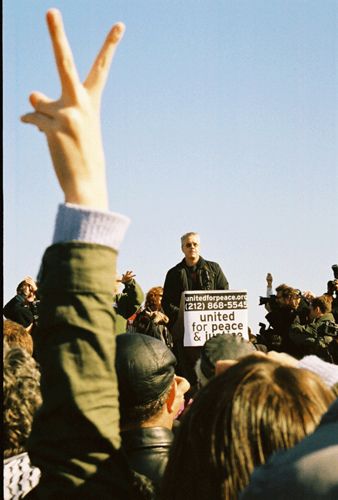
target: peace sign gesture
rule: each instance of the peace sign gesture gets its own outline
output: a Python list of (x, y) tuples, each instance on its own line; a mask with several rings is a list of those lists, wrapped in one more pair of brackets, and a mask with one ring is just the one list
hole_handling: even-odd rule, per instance
[(106, 210), (108, 206), (104, 153), (102, 143), (100, 121), (100, 105), (102, 93), (108, 76), (111, 63), (118, 44), (123, 35), (125, 27), (122, 23), (118, 23), (112, 27), (84, 83), (80, 82), (71, 50), (64, 29), (61, 14), (58, 10), (52, 9), (47, 12), (47, 23), (53, 47), (55, 59), (61, 83), (61, 96), (56, 102), (39, 92), (33, 92), (29, 98), (35, 111), (20, 117), (23, 122), (35, 125), (46, 134), (49, 148), (57, 178), (64, 193), (66, 202), (73, 203), (99, 209)]

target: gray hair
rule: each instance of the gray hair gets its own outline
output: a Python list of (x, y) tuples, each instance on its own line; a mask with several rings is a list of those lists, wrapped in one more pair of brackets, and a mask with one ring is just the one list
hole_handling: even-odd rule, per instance
[(199, 233), (195, 232), (187, 232), (189, 233), (185, 233), (181, 238), (181, 246), (183, 247), (185, 242), (188, 237), (192, 236), (196, 236), (199, 242), (200, 242), (200, 238)]

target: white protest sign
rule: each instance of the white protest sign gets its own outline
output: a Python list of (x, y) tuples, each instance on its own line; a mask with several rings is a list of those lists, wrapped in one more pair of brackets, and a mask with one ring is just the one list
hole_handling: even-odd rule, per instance
[(183, 292), (184, 318), (184, 346), (188, 347), (203, 346), (206, 340), (218, 334), (232, 334), (241, 335), (244, 339), (249, 340), (248, 333), (247, 302), (247, 291), (211, 291), (189, 291)]

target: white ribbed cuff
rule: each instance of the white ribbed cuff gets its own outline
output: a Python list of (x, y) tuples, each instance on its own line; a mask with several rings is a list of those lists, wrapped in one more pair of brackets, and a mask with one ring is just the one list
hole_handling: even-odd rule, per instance
[(84, 242), (101, 244), (112, 248), (118, 251), (130, 222), (129, 218), (123, 215), (117, 213), (88, 208), (74, 204), (67, 203), (59, 205), (56, 219), (53, 239), (53, 243), (57, 243), (76, 240)]
[(313, 372), (320, 376), (325, 383), (330, 387), (331, 387), (338, 382), (338, 366), (325, 361), (314, 355), (309, 355), (301, 359), (298, 363), (298, 368), (303, 368)]

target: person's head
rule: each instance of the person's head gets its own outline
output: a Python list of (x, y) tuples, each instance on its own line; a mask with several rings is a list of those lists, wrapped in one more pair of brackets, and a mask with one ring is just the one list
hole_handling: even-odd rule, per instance
[(332, 302), (330, 297), (326, 295), (321, 295), (323, 296), (316, 297), (311, 301), (310, 308), (310, 319), (315, 319), (319, 318), (325, 314), (331, 312), (332, 308)]
[(301, 298), (301, 294), (300, 290), (294, 288), (286, 285), (282, 285), (276, 288), (276, 300), (280, 306), (289, 309), (297, 309), (300, 303)]
[(120, 422), (122, 430), (130, 428), (155, 426), (159, 425), (171, 428), (175, 417), (184, 401), (184, 394), (189, 388), (189, 383), (184, 379), (175, 375), (176, 358), (163, 342), (150, 336), (138, 333), (127, 333), (116, 337), (116, 359), (115, 363), (119, 387), (120, 417)]
[(33, 302), (35, 299), (36, 295), (32, 285), (25, 280), (24, 280), (17, 285), (16, 293), (19, 295), (23, 296), (27, 302)]
[(26, 350), (19, 347), (10, 347), (4, 340), (3, 365), (3, 423), (4, 421), (3, 431), (4, 457), (10, 457), (26, 451), (26, 442), (31, 429), (34, 413), (41, 404), (40, 383), (40, 373), (37, 365), (34, 359), (30, 356)]
[(185, 256), (186, 263), (191, 266), (191, 265), (195, 265), (198, 261), (200, 256), (200, 237), (198, 233), (194, 232), (188, 232), (181, 237), (181, 248)]
[(284, 290), (288, 288), (292, 288), (287, 285), (287, 284), (284, 283), (275, 288), (276, 292), (276, 298), (280, 298), (281, 297)]
[(5, 339), (10, 347), (20, 347), (24, 349), (31, 355), (33, 354), (33, 341), (31, 336), (27, 329), (21, 325), (11, 320), (5, 319), (3, 326), (3, 333), (4, 341)]
[(150, 309), (154, 311), (159, 311), (161, 308), (162, 299), (163, 295), (163, 287), (159, 286), (155, 287), (153, 287), (148, 291), (146, 295), (145, 306)]
[(283, 365), (262, 355), (254, 354), (242, 359), (220, 375), (215, 377), (200, 391), (182, 420), (171, 451), (163, 485), (163, 498), (172, 500), (188, 498), (199, 500), (211, 498), (215, 500), (237, 498), (239, 493), (248, 483), (251, 473), (256, 466), (263, 464), (274, 451), (291, 447), (315, 429), (322, 415), (334, 399), (333, 393), (318, 376), (308, 371)]
[(201, 351), (200, 358), (196, 361), (195, 370), (198, 382), (200, 387), (205, 385), (215, 374), (215, 368), (217, 360), (235, 360), (252, 353), (256, 351), (256, 350), (252, 343), (237, 335), (228, 334), (224, 335), (217, 335), (207, 340), (203, 346)]

